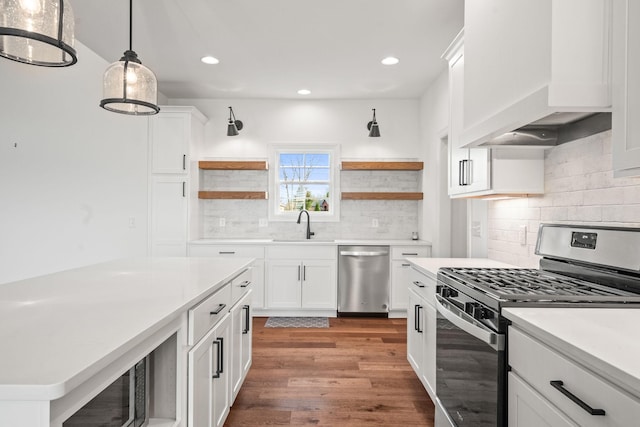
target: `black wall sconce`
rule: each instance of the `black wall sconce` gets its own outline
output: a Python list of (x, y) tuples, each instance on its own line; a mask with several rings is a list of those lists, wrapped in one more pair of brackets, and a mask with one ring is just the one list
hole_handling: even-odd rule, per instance
[(379, 125), (378, 124), (376, 120), (376, 118), (375, 109), (371, 109), (373, 110), (373, 117), (372, 121), (368, 122), (367, 127), (369, 131), (369, 137), (380, 137)]
[(227, 108), (229, 108), (229, 118), (228, 125), (227, 136), (236, 136), (240, 133), (238, 132), (243, 129), (243, 122), (239, 120), (236, 120), (236, 119), (231, 106)]

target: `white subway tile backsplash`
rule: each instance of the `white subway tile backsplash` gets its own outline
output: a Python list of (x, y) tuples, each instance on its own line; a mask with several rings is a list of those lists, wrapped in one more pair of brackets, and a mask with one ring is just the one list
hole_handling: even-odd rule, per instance
[[(607, 131), (584, 139), (564, 144), (546, 151), (545, 156), (545, 194), (540, 197), (531, 197), (526, 199), (493, 201), (489, 203), (488, 220), (488, 257), (523, 267), (537, 268), (540, 258), (534, 254), (537, 233), (540, 223), (565, 223), (587, 225), (603, 225), (640, 227), (640, 177), (613, 178), (611, 155), (611, 132)], [(518, 225), (527, 225), (527, 245), (523, 247), (514, 239), (513, 232)]]

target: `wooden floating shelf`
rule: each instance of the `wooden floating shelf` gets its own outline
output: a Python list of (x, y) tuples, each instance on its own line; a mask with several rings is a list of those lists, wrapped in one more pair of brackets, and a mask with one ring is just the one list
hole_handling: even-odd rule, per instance
[(268, 170), (268, 165), (267, 161), (199, 161), (199, 168), (203, 170)]
[(341, 200), (423, 200), (423, 192), (341, 192)]
[(341, 170), (377, 170), (410, 171), (416, 171), (423, 170), (424, 166), (423, 162), (380, 161), (343, 161), (341, 164)]
[(259, 200), (266, 200), (268, 197), (268, 193), (264, 191), (199, 191), (198, 196), (199, 199), (236, 199)]

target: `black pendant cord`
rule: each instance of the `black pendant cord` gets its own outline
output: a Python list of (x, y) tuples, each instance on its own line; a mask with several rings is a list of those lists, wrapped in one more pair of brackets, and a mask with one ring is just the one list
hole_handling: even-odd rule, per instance
[(133, 23), (132, 12), (132, 8), (133, 0), (130, 0), (130, 8), (129, 24), (129, 50), (132, 51), (132, 31)]

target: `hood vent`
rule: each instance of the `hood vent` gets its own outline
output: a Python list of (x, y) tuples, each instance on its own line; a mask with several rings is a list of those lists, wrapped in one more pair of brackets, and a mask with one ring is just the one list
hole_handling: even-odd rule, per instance
[(505, 133), (482, 144), (479, 146), (522, 147), (541, 148), (552, 147), (599, 133), (611, 129), (611, 113), (555, 113), (549, 116), (510, 132)]

